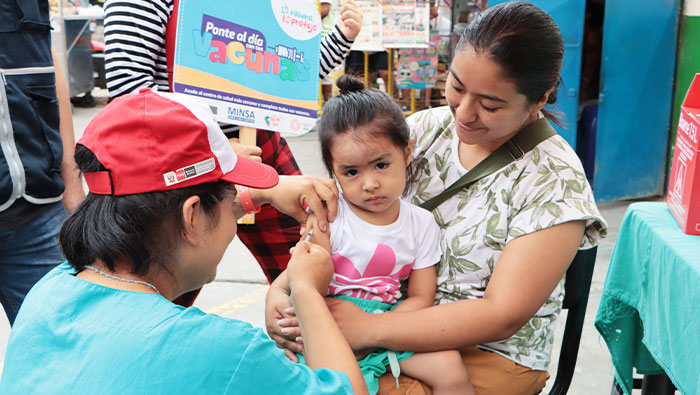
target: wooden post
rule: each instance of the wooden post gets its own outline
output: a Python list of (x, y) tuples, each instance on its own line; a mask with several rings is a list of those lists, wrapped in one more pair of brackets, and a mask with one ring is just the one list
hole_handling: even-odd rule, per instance
[(393, 71), (393, 49), (389, 48), (387, 52), (388, 52), (388, 81), (386, 81), (387, 85), (388, 85), (386, 89), (389, 96), (393, 98), (392, 93), (393, 77), (392, 79)]
[[(246, 145), (256, 145), (256, 129), (254, 128), (241, 126), (239, 130), (239, 143)], [(238, 224), (255, 224), (255, 214), (246, 214), (237, 221)]]
[(410, 108), (411, 114), (415, 113), (416, 111), (416, 93), (414, 88), (411, 88), (410, 91)]
[(319, 80), (319, 89), (318, 108), (317, 114), (319, 117), (322, 113), (323, 105), (324, 105), (323, 88), (323, 84), (321, 80)]
[(365, 89), (369, 89), (369, 75), (368, 77), (369, 70), (368, 63), (369, 59), (369, 53), (366, 51), (364, 51), (364, 75)]

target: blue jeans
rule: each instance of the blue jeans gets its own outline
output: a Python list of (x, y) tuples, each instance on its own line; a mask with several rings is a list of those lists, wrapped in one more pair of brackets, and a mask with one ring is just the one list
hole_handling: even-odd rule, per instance
[(59, 202), (53, 204), (31, 221), (17, 228), (0, 232), (0, 301), (12, 326), (22, 301), (32, 286), (54, 267), (65, 261), (58, 242), (58, 235), (62, 224), (67, 215), (63, 203)]

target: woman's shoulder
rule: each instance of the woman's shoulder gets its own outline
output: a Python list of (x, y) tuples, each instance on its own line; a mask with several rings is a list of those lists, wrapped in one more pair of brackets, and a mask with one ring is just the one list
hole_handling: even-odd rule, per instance
[(446, 118), (452, 119), (452, 114), (448, 105), (438, 107), (422, 110), (412, 114), (407, 119), (408, 122), (415, 122), (429, 120), (438, 120)]
[(449, 127), (453, 120), (452, 114), (448, 106), (438, 107), (424, 110), (417, 112), (409, 116), (406, 120), (412, 130), (417, 127), (425, 129), (435, 129), (440, 130)]
[(568, 179), (572, 178), (581, 179), (585, 179), (585, 175), (581, 161), (577, 154), (564, 138), (557, 134), (543, 141), (526, 154), (520, 162), (515, 166), (519, 167), (522, 175), (529, 175), (536, 173), (547, 178), (559, 178)]
[(596, 206), (594, 195), (577, 154), (561, 136), (555, 135), (540, 143), (512, 168), (515, 175), (505, 183), (501, 182), (510, 205), (513, 216), (509, 233), (512, 236), (544, 228), (568, 221), (579, 220), (587, 220), (586, 235), (582, 247), (588, 246), (605, 237), (607, 225)]
[(592, 192), (581, 163), (576, 153), (560, 135), (554, 135), (543, 141), (518, 159), (476, 183), (481, 194), (486, 194), (488, 190), (502, 197), (502, 203), (512, 205), (515, 209), (520, 205), (538, 204), (546, 199), (556, 201), (568, 198), (580, 198), (593, 201)]
[(418, 147), (430, 144), (435, 141), (440, 137), (452, 140), (453, 116), (448, 106), (443, 106), (424, 110), (413, 114), (407, 118), (407, 122), (411, 131), (411, 135), (414, 139), (414, 144)]

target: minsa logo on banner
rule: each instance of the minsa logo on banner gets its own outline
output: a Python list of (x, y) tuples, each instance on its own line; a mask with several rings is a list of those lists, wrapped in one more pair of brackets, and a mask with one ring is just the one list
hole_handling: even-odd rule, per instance
[(232, 121), (237, 121), (241, 122), (255, 124), (255, 113), (253, 110), (236, 107), (228, 107), (228, 119)]

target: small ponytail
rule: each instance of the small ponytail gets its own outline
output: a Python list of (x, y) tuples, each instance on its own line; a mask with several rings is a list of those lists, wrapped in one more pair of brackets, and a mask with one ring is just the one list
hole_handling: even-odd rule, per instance
[(340, 95), (345, 95), (356, 92), (360, 92), (365, 90), (365, 85), (363, 80), (356, 76), (345, 74), (339, 77), (336, 84), (340, 91)]

